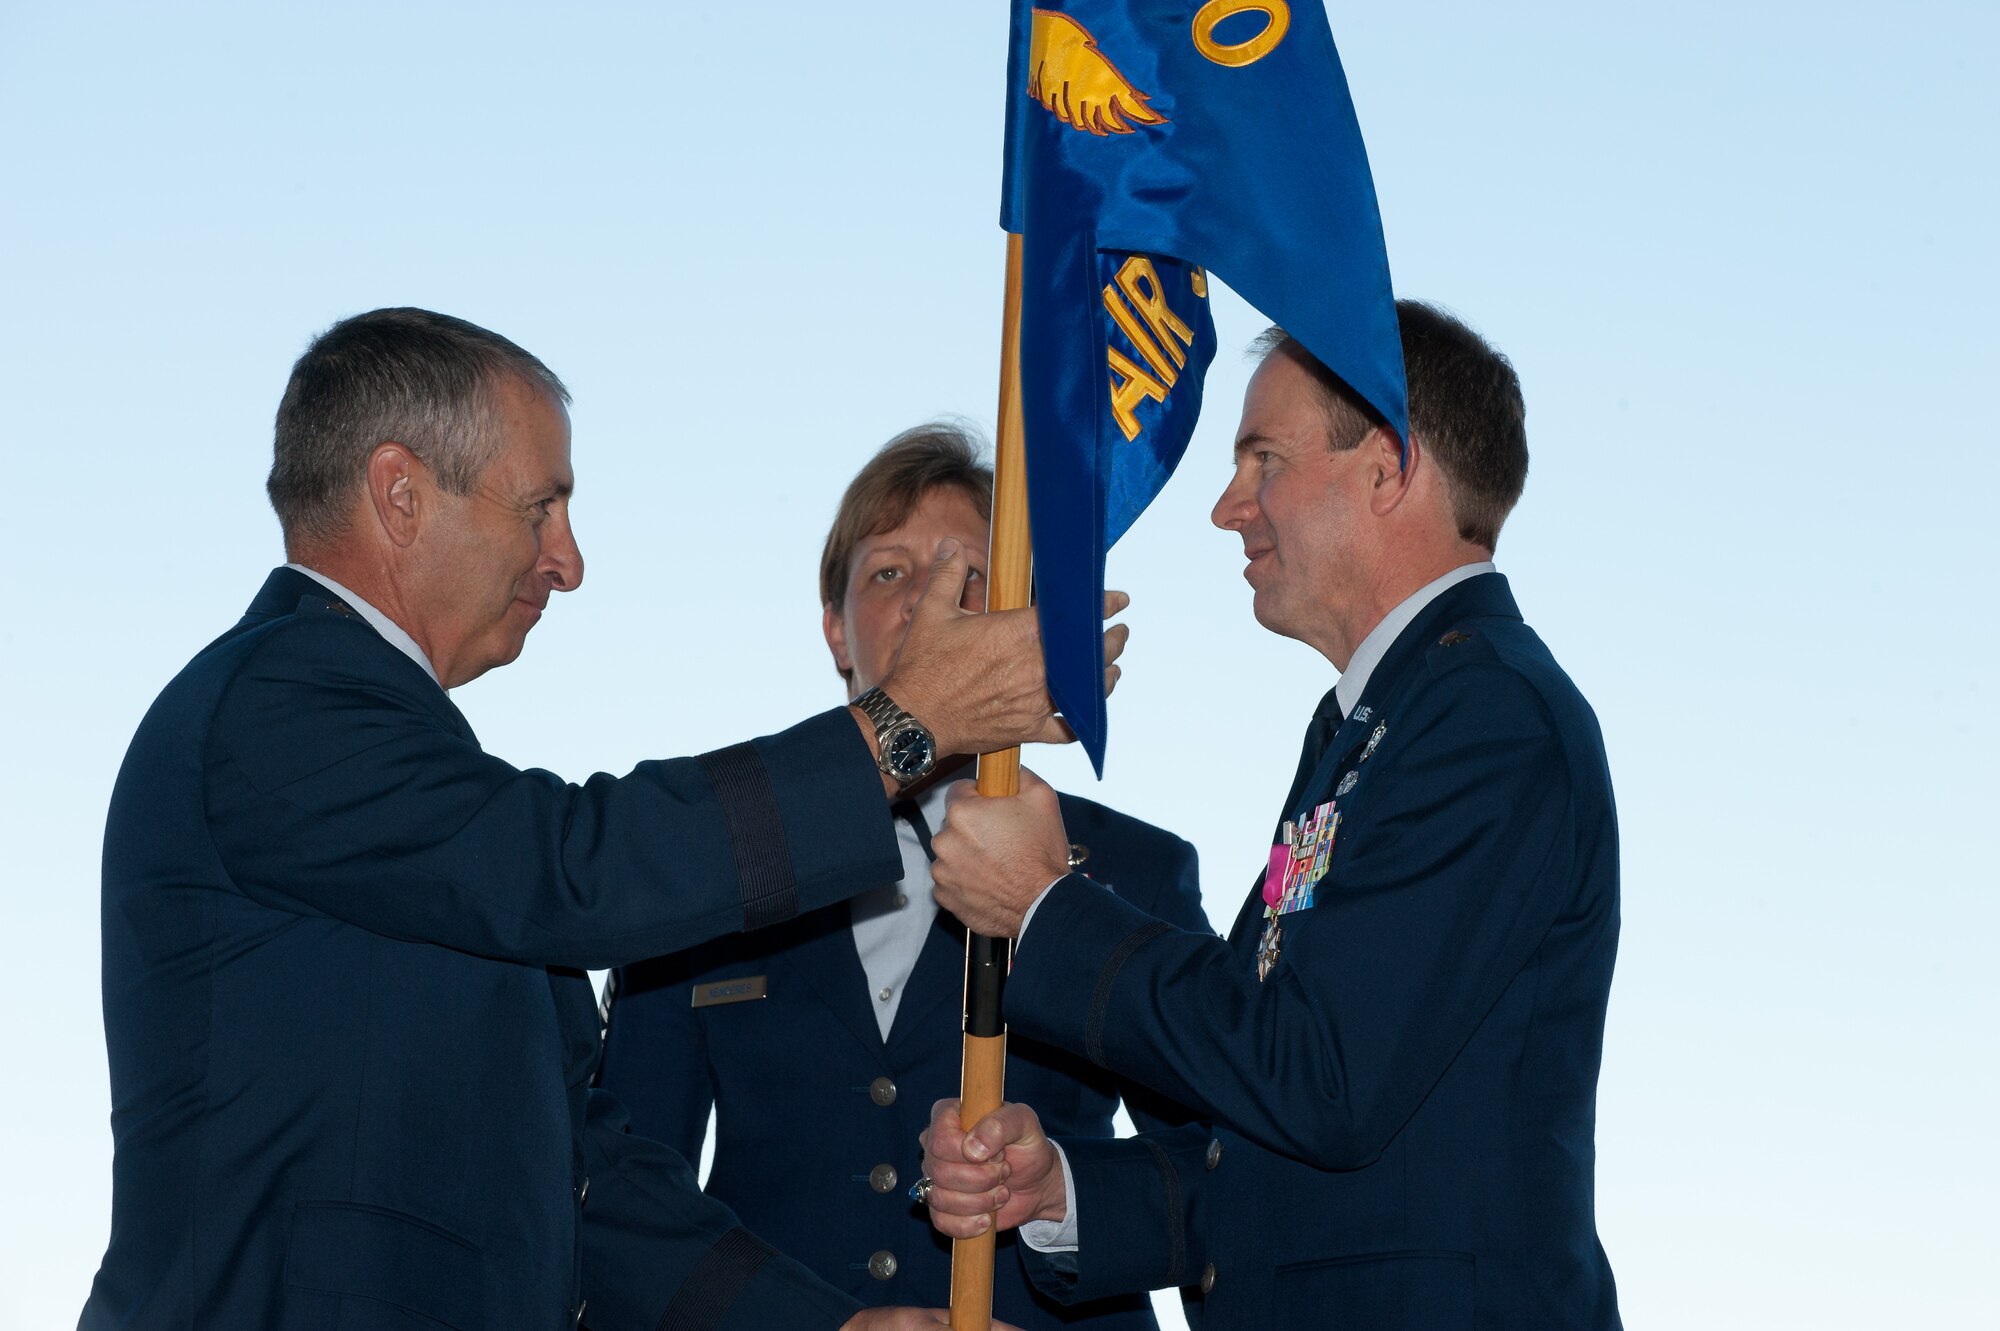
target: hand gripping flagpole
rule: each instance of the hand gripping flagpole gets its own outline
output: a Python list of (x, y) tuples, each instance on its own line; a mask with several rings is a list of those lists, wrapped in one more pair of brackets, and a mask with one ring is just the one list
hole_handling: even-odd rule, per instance
[[(988, 566), (987, 610), (1025, 609), (1031, 598), (1031, 553), (1019, 368), (1022, 236), (1011, 233), (1007, 236), (1001, 370), (996, 439), (995, 487)], [(961, 1123), (968, 1129), (999, 1107), (1003, 1100), (1006, 1038), (1001, 1012), (1003, 988), (1011, 957), (1011, 941), (968, 933), (964, 1015), (964, 1044), (961, 1089)], [(953, 1240), (950, 1307), (952, 1331), (990, 1331), (996, 1233), (991, 1227), (979, 1237)], [(977, 769), (977, 791), (982, 798), (1018, 795), (1020, 750), (1013, 747), (980, 756)]]

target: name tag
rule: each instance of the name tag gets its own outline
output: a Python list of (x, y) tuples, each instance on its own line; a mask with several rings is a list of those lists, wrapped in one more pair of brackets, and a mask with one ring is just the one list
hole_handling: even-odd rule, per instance
[(767, 996), (767, 975), (758, 975), (697, 984), (692, 988), (691, 1007), (700, 1008), (762, 999)]

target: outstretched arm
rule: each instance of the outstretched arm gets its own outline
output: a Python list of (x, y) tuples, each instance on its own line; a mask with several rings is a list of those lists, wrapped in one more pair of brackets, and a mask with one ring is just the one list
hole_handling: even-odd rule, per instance
[[(1007, 995), (1007, 1019), (1018, 1032), (1067, 1048), (1183, 1102), (1272, 1150), (1326, 1169), (1359, 1168), (1380, 1154), (1531, 956), (1576, 891), (1574, 802), (1566, 755), (1547, 713), (1521, 677), (1497, 666), (1456, 670), (1427, 690), (1427, 714), (1400, 718), (1395, 761), (1376, 754), (1374, 801), (1364, 827), (1345, 833), (1313, 909), (1286, 916), (1284, 958), (1265, 982), (1223, 941), (1171, 929), (1081, 877), (1066, 877), (1042, 898), (1015, 958)], [(938, 845), (939, 901), (977, 929), (1016, 924), (1052, 854), (1026, 792), (1020, 801), (960, 800)]]

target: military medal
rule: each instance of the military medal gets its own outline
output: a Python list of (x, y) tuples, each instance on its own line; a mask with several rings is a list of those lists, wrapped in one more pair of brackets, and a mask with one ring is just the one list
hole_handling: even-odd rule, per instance
[(1316, 886), (1326, 873), (1339, 817), (1332, 801), (1327, 801), (1299, 822), (1286, 821), (1280, 842), (1272, 846), (1262, 890), (1267, 924), (1257, 950), (1258, 979), (1263, 982), (1279, 960), (1282, 937), (1281, 916), (1313, 907)]
[(1271, 970), (1277, 963), (1282, 931), (1275, 917), (1270, 917), (1260, 942), (1257, 953), (1257, 970), (1260, 983), (1264, 981)]

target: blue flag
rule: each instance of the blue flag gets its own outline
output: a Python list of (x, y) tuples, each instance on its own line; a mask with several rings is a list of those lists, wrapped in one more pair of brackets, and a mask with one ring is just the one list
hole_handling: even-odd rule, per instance
[(1162, 487), (1186, 448), (1199, 412), (1203, 377), (1216, 349), (1206, 279), (1211, 270), (1343, 379), (1407, 439), (1407, 405), (1393, 296), (1372, 179), (1340, 63), (1319, 0), (1210, 0), (1205, 5), (1146, 0), (1013, 0), (1001, 225), (1023, 235), (1021, 371), (1036, 589), (1051, 692), (1101, 776), (1106, 732), (1100, 616), (1106, 553)]

